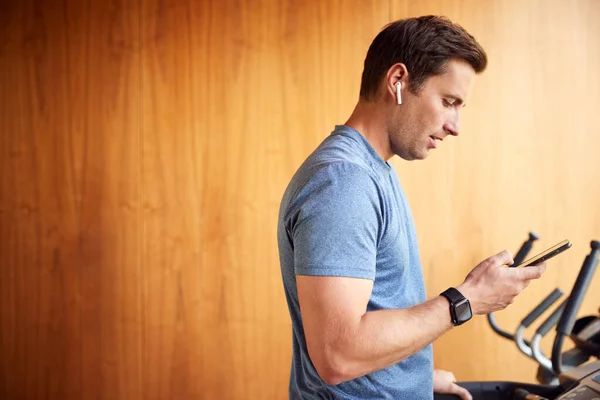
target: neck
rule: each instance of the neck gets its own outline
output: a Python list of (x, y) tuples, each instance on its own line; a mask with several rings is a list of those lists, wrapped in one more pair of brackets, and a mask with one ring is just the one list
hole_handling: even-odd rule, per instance
[(389, 138), (386, 126), (386, 118), (382, 107), (374, 103), (360, 100), (353, 112), (345, 124), (361, 133), (382, 159), (387, 162), (393, 155), (390, 146)]

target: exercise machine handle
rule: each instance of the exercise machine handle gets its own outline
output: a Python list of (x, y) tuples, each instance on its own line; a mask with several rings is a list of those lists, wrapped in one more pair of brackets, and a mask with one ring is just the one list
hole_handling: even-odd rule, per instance
[(523, 326), (526, 328), (528, 327), (537, 319), (552, 305), (564, 294), (559, 288), (556, 288), (536, 307), (524, 318), (521, 324)]
[(563, 293), (560, 289), (556, 288), (537, 306), (523, 320), (517, 328), (515, 336), (515, 342), (520, 351), (527, 356), (534, 357), (533, 352), (533, 343), (527, 344), (523, 338), (526, 328), (528, 327), (544, 312), (561, 297)]
[(566, 305), (567, 299), (561, 303), (561, 305), (556, 308), (548, 318), (540, 325), (536, 331), (536, 335), (537, 334), (543, 337), (549, 332), (552, 327), (556, 325), (558, 321), (561, 316)]
[(592, 241), (591, 246), (592, 250), (586, 257), (570, 294), (567, 300), (567, 303), (556, 328), (557, 333), (553, 344), (552, 355), (552, 366), (556, 374), (562, 373), (562, 348), (564, 337), (569, 335), (573, 329), (574, 323), (582, 301), (586, 293), (598, 263), (598, 256), (600, 252), (600, 241)]
[(558, 323), (557, 332), (567, 335), (570, 334), (574, 325), (577, 312), (586, 293), (592, 277), (595, 271), (597, 263), (598, 255), (600, 251), (600, 242), (596, 241), (592, 241), (591, 244), (592, 249), (590, 253), (586, 258), (577, 278), (567, 302), (564, 313)]

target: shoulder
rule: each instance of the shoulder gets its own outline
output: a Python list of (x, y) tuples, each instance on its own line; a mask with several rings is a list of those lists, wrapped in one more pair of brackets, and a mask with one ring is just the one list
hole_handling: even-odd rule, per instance
[(367, 167), (358, 163), (344, 160), (333, 160), (326, 162), (316, 163), (305, 168), (299, 171), (298, 179), (296, 183), (296, 197), (305, 194), (316, 194), (315, 192), (326, 194), (332, 196), (341, 196), (347, 200), (355, 197), (378, 196), (381, 190), (381, 186), (373, 172)]
[(291, 186), (283, 213), (283, 217), (287, 224), (295, 225), (298, 220), (314, 219), (323, 221), (330, 220), (339, 222), (353, 220), (360, 221), (371, 220), (375, 223), (381, 219), (384, 200), (384, 194), (376, 178), (369, 169), (355, 163), (344, 161), (313, 165), (310, 169), (304, 170), (294, 178), (296, 182)]

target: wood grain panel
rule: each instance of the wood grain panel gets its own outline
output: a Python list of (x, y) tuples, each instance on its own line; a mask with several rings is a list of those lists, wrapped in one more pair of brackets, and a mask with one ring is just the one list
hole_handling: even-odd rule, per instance
[(139, 182), (139, 97), (137, 23), (136, 4), (127, 2), (66, 2), (30, 1), (10, 4), (2, 29), (3, 44), (0, 58), (2, 153), (1, 236), (0, 241), (1, 267), (0, 397), (10, 399), (46, 398), (55, 399), (82, 398), (141, 398), (141, 326)]
[[(574, 241), (573, 249), (549, 263), (549, 270), (541, 281), (532, 283), (510, 308), (498, 315), (499, 323), (512, 331), (524, 315), (556, 286), (568, 292), (589, 249), (590, 240), (600, 238), (600, 212), (594, 204), (600, 193), (600, 161), (596, 155), (600, 138), (594, 116), (600, 102), (600, 81), (595, 73), (600, 67), (600, 25), (597, 19), (600, 4), (595, 1), (549, 1), (542, 4), (534, 1), (412, 1), (392, 0), (392, 18), (431, 14), (446, 15), (466, 28), (480, 41), (488, 53), (490, 63), (487, 71), (479, 77), (468, 105), (463, 112), (461, 137), (447, 141), (424, 163), (395, 162), (413, 207), (418, 229), (428, 290), (431, 295), (463, 280), (466, 273), (481, 260), (506, 248), (515, 253), (531, 229), (542, 236), (533, 249), (539, 251), (566, 237)], [(515, 345), (492, 334), (485, 318), (481, 317), (443, 337), (435, 345), (436, 365), (456, 371), (458, 379), (503, 379), (535, 381), (535, 363), (521, 355)], [(597, 313), (600, 280), (595, 278), (581, 309), (581, 314)], [(544, 342), (546, 353), (550, 351), (551, 337)]]
[[(199, 323), (198, 319), (203, 317), (204, 283), (200, 274), (203, 245), (200, 239), (201, 216), (202, 176), (197, 173), (199, 164), (204, 156), (202, 143), (207, 136), (197, 128), (204, 118), (204, 110), (198, 109), (198, 94), (209, 89), (211, 79), (195, 66), (193, 35), (197, 24), (204, 27), (206, 23), (203, 3), (180, 1), (151, 1), (143, 3), (141, 11), (142, 53), (142, 173), (143, 237), (142, 258), (145, 270), (143, 302), (145, 316), (144, 333), (144, 369), (143, 376), (145, 399), (185, 398), (203, 398), (202, 346), (205, 332), (212, 332), (213, 328)], [(196, 73), (204, 83), (197, 87)], [(201, 67), (205, 62), (203, 57), (198, 59)]]
[(144, 263), (148, 271), (144, 295), (146, 315), (145, 382), (148, 398), (194, 398), (200, 394), (206, 398), (286, 398), (292, 349), (290, 323), (281, 282), (276, 244), (276, 215), (285, 184), (301, 161), (347, 112), (357, 97), (362, 59), (371, 37), (387, 19), (389, 9), (374, 2), (266, 2), (236, 1), (215, 2), (156, 1), (144, 3), (142, 18), (143, 46), (143, 101)]

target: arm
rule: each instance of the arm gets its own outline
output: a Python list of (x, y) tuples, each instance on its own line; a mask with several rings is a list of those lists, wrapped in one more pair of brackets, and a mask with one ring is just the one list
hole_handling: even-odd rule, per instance
[[(297, 280), (298, 294), (308, 350), (313, 364), (324, 381), (334, 385), (392, 365), (422, 349), (452, 327), (447, 299), (439, 296), (426, 302), (407, 309), (380, 310), (371, 312), (365, 312), (372, 288), (372, 281), (365, 279), (334, 277), (304, 276), (298, 275)], [(512, 257), (507, 250), (485, 260), (472, 270), (463, 283), (456, 288), (470, 300), (473, 314), (485, 314), (505, 308), (528, 285), (530, 280), (540, 278), (545, 269), (545, 263), (535, 267), (519, 268), (503, 268), (512, 262)]]
[(427, 346), (438, 337), (453, 326), (450, 320), (447, 300), (441, 296), (408, 309), (383, 310), (365, 312), (373, 284), (372, 280), (339, 277), (297, 276), (298, 294), (309, 355), (319, 374), (329, 384), (334, 385), (392, 365)]

